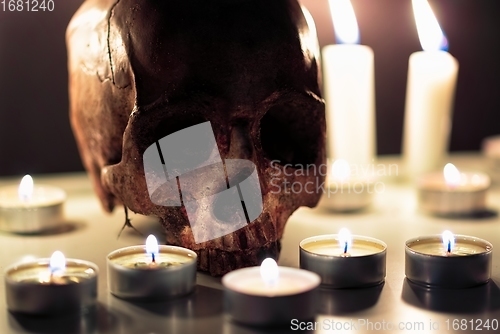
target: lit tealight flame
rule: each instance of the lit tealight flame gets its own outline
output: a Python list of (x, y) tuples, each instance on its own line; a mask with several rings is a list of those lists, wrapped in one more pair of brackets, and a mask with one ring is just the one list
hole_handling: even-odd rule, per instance
[(346, 182), (350, 178), (351, 172), (350, 167), (347, 161), (342, 159), (338, 159), (333, 163), (332, 168), (332, 176), (333, 180), (342, 182)]
[(339, 245), (342, 251), (344, 256), (347, 256), (351, 247), (352, 243), (352, 236), (350, 232), (347, 228), (341, 228), (338, 234)]
[(51, 274), (60, 274), (65, 271), (66, 265), (66, 259), (64, 255), (61, 251), (55, 251), (52, 255), (50, 259), (49, 266)]
[(448, 46), (447, 40), (427, 0), (412, 0), (413, 9), (419, 38), (424, 51), (432, 51), (447, 50)]
[(272, 286), (276, 285), (279, 279), (279, 271), (278, 266), (275, 260), (271, 258), (266, 258), (262, 263), (260, 267), (260, 271), (261, 277), (264, 282), (267, 286)]
[(20, 200), (24, 202), (26, 202), (30, 201), (33, 195), (34, 185), (33, 178), (29, 175), (25, 175), (22, 179), (19, 186), (18, 191), (18, 195)]
[(447, 230), (442, 233), (442, 237), (443, 245), (447, 253), (451, 253), (453, 251), (455, 244), (455, 239), (454, 235), (451, 231)]
[(159, 248), (157, 240), (155, 236), (153, 235), (149, 235), (146, 240), (146, 253), (151, 255), (152, 259), (152, 263), (156, 261), (156, 257), (159, 252)]
[(461, 176), (460, 172), (453, 164), (449, 163), (447, 164), (446, 164), (443, 170), (443, 173), (446, 184), (450, 187), (456, 187), (460, 185), (461, 180)]
[(329, 0), (329, 5), (333, 23), (335, 31), (336, 37), (339, 43), (348, 44), (359, 44), (359, 30), (355, 14), (350, 0)]

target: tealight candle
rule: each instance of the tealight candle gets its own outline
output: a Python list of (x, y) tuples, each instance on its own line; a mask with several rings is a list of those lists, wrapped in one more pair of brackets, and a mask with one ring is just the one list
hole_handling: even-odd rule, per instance
[(374, 286), (383, 282), (385, 278), (386, 270), (386, 253), (387, 245), (382, 241), (372, 238), (361, 236), (353, 235), (346, 229), (341, 229), (338, 235), (325, 235), (312, 237), (302, 240), (299, 246), (300, 250), (300, 268), (308, 270), (317, 273), (321, 278), (322, 284), (334, 288), (354, 288)]
[(111, 293), (119, 298), (143, 300), (163, 300), (173, 297), (187, 294), (194, 290), (196, 279), (196, 267), (197, 257), (196, 253), (188, 249), (180, 247), (163, 245), (159, 246), (155, 237), (151, 234), (146, 241), (146, 245), (133, 246), (119, 249), (110, 253), (107, 257), (108, 281), (108, 287)]
[(63, 220), (63, 205), (66, 198), (66, 194), (62, 189), (50, 186), (34, 185), (33, 179), (30, 175), (26, 175), (22, 180), (19, 187), (5, 187), (0, 190), (0, 230), (17, 233), (33, 233), (40, 232), (57, 227)]
[(97, 283), (98, 267), (90, 262), (73, 259), (66, 259), (61, 252), (55, 252), (50, 259), (39, 259), (34, 261), (16, 264), (6, 269), (5, 274), (5, 287), (8, 309), (13, 312), (30, 314), (49, 315), (78, 311), (82, 310), (94, 304), (97, 296)]
[(441, 235), (436, 235), (411, 239), (406, 242), (405, 255), (405, 269), (406, 277), (411, 281), (429, 287), (462, 288), (466, 288), (475, 286), (489, 282), (491, 270), (492, 247), (491, 243), (475, 237), (459, 235), (453, 235), (450, 231), (446, 231)]
[(326, 188), (322, 198), (321, 205), (331, 210), (339, 212), (346, 212), (360, 210), (368, 206), (372, 203), (375, 191), (373, 179), (366, 175), (360, 174), (359, 171), (356, 175), (352, 175), (350, 166), (346, 160), (338, 159), (332, 165), (330, 172), (327, 176)]
[(226, 309), (232, 319), (241, 323), (261, 326), (270, 325), (289, 324), (291, 319), (306, 320), (312, 320), (316, 313), (315, 292), (320, 283), (320, 278), (314, 273), (295, 268), (279, 267), (273, 259), (267, 258), (260, 267), (253, 267), (236, 270), (225, 275), (222, 280)]
[(474, 213), (484, 211), (486, 207), (486, 194), (491, 183), (490, 179), (486, 174), (480, 173), (465, 173), (461, 172), (452, 164), (447, 164), (444, 168), (442, 173), (432, 173), (422, 176), (418, 181), (420, 207), (424, 211), (438, 215), (465, 215)]

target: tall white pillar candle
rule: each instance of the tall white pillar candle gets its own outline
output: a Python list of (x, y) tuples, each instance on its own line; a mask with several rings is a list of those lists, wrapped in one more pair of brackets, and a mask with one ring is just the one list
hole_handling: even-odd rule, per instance
[(451, 119), (458, 69), (458, 63), (455, 58), (445, 51), (440, 50), (447, 47), (446, 40), (427, 0), (413, 0), (413, 6), (419, 37), (424, 51), (414, 53), (410, 56), (407, 88), (403, 148), (403, 156), (407, 175), (411, 178), (416, 176), (439, 168), (443, 163), (448, 147), (451, 128)]
[(330, 159), (345, 159), (352, 165), (366, 165), (372, 163), (376, 153), (375, 126), (374, 68), (374, 57), (372, 49), (366, 46), (358, 45), (359, 39), (359, 32), (354, 12), (350, 0), (329, 0), (332, 17), (337, 38), (341, 42), (346, 44), (329, 45), (323, 48), (324, 88), (324, 94), (326, 102), (328, 133), (328, 154)]

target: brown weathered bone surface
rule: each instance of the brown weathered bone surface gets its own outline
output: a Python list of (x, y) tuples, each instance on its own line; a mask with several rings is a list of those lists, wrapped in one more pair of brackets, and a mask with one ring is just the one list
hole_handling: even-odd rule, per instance
[[(73, 18), (67, 31), (71, 123), (84, 164), (92, 179), (95, 190), (105, 209), (110, 212), (117, 205), (123, 204), (136, 213), (158, 216), (166, 231), (166, 243), (192, 248), (199, 254), (199, 269), (217, 276), (244, 266), (256, 265), (266, 256), (279, 256), (280, 241), (288, 218), (300, 206), (315, 206), (321, 194), (315, 188), (324, 178), (313, 171), (325, 160), (325, 126), (324, 105), (319, 89), (316, 37), (307, 24), (299, 4), (294, 0), (162, 0), (86, 0)], [(155, 205), (149, 200), (141, 157), (148, 146), (168, 134), (205, 121), (211, 121), (222, 159), (249, 159), (257, 166), (264, 205), (263, 212), (257, 220), (232, 234), (200, 244), (195, 244), (185, 210), (181, 207), (164, 207)]]

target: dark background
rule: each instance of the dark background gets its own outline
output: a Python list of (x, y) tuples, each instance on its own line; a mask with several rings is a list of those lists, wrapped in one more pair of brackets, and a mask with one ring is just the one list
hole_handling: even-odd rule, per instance
[[(73, 171), (83, 170), (69, 124), (68, 115), (66, 52), (64, 39), (65, 29), (71, 17), (82, 2), (81, 0), (55, 0), (55, 10), (51, 12), (2, 12), (0, 6), (0, 176)], [(449, 51), (459, 62), (460, 66), (456, 97), (450, 150), (478, 150), (482, 139), (487, 136), (500, 133), (500, 0), (429, 0), (448, 39), (450, 46)], [(361, 43), (373, 48), (375, 55), (377, 130), (378, 154), (394, 154), (400, 152), (402, 134), (408, 60), (410, 54), (421, 49), (416, 30), (410, 0), (352, 0), (360, 28)], [(315, 19), (321, 45), (335, 43), (327, 0), (300, 0), (308, 7)]]

